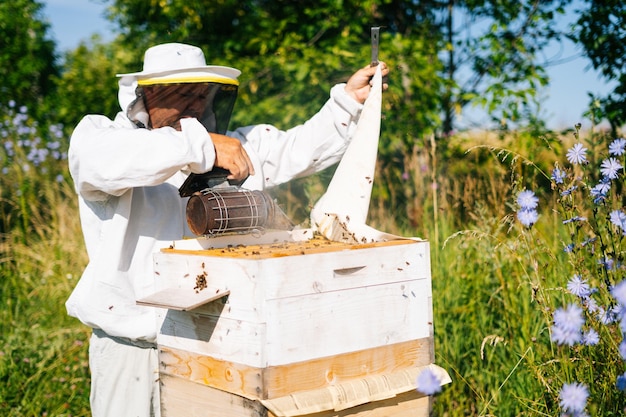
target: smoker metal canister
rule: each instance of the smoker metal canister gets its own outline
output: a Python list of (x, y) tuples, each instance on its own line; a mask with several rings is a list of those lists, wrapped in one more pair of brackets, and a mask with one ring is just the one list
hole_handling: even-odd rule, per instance
[(197, 235), (204, 235), (221, 234), (229, 232), (245, 232), (266, 227), (274, 218), (274, 205), (271, 197), (264, 192), (260, 191), (241, 190), (223, 191), (206, 189), (195, 193), (189, 198), (186, 209), (187, 222), (191, 231)]

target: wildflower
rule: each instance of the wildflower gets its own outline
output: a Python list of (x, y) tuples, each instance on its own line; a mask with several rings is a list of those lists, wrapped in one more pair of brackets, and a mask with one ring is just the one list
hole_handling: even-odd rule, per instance
[(626, 213), (625, 213), (620, 210), (613, 210), (609, 215), (609, 219), (611, 223), (622, 230), (626, 229)]
[(598, 314), (598, 318), (602, 324), (608, 325), (609, 324), (615, 323), (616, 319), (615, 313), (611, 310), (606, 310), (599, 306), (597, 310)]
[(573, 252), (575, 248), (575, 244), (571, 243), (567, 245), (566, 245), (563, 250), (567, 253), (571, 253)]
[(575, 331), (557, 326), (551, 326), (551, 340), (559, 345), (563, 345), (572, 346), (582, 341), (582, 335), (580, 331)]
[(553, 316), (554, 324), (559, 327), (565, 329), (579, 331), (584, 323), (584, 319), (582, 313), (582, 308), (575, 304), (570, 304), (565, 308), (561, 308), (556, 310)]
[(600, 340), (599, 335), (596, 330), (592, 329), (590, 329), (582, 335), (582, 343), (588, 346), (593, 346), (598, 344)]
[(557, 167), (555, 167), (551, 175), (552, 180), (557, 184), (561, 184), (563, 183), (565, 178), (566, 178), (566, 172), (562, 170)]
[(616, 386), (618, 390), (622, 391), (626, 391), (626, 373), (623, 374), (618, 376), (616, 382)]
[(585, 217), (580, 216), (576, 216), (569, 219), (563, 220), (562, 224), (566, 224), (574, 222), (580, 222), (585, 221), (588, 219)]
[(605, 199), (611, 187), (611, 184), (609, 179), (605, 177), (596, 185), (590, 189), (590, 194), (594, 199), (594, 203), (598, 203)]
[(536, 210), (532, 209), (528, 210), (529, 209), (523, 209), (519, 211), (518, 210), (517, 217), (521, 224), (527, 227), (531, 227), (534, 223), (536, 223), (538, 219), (538, 214)]
[(605, 160), (601, 163), (601, 167), (600, 171), (606, 178), (611, 179), (616, 179), (618, 176), (618, 171), (622, 169), (623, 167), (616, 158), (610, 158)]
[(626, 280), (620, 282), (614, 286), (610, 289), (611, 294), (620, 304), (625, 305), (626, 305)]
[(535, 209), (538, 204), (538, 199), (533, 191), (529, 190), (524, 190), (519, 193), (517, 197), (517, 202), (519, 206), (523, 209)]
[(585, 280), (580, 275), (576, 274), (570, 280), (567, 285), (567, 288), (570, 293), (579, 297), (584, 298), (588, 297), (590, 295), (590, 291), (589, 286)]
[(574, 304), (570, 304), (566, 309), (561, 308), (555, 311), (553, 316), (554, 324), (551, 328), (551, 340), (560, 345), (566, 345), (571, 346), (582, 341), (582, 336), (581, 329), (584, 323), (584, 318), (582, 314), (582, 308)]
[(427, 395), (432, 395), (440, 391), (441, 391), (441, 383), (439, 379), (435, 373), (429, 368), (425, 368), (417, 377), (416, 384), (417, 390)]
[(566, 412), (579, 413), (584, 411), (589, 394), (587, 386), (576, 382), (571, 384), (565, 383), (562, 388), (559, 395), (560, 401), (560, 405)]
[(587, 149), (580, 143), (576, 143), (573, 147), (569, 149), (566, 155), (568, 161), (572, 164), (583, 164), (587, 162), (586, 155)]
[(622, 138), (618, 138), (613, 141), (609, 146), (609, 153), (610, 155), (619, 156), (623, 155), (626, 151), (625, 152), (626, 144), (626, 139)]
[(571, 194), (578, 188), (577, 186), (573, 186), (561, 192), (561, 196), (565, 197)]
[(586, 309), (589, 313), (594, 313), (599, 311), (600, 309), (597, 303), (594, 299), (589, 297), (583, 300), (583, 303)]
[(614, 268), (614, 260), (609, 257), (603, 257), (602, 259), (598, 260), (598, 263), (603, 266), (608, 271), (613, 270)]

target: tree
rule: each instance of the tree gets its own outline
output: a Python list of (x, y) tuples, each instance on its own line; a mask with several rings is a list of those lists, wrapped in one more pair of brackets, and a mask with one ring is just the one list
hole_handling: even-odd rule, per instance
[(598, 118), (605, 118), (610, 122), (613, 132), (617, 135), (617, 129), (626, 123), (626, 4), (618, 0), (588, 0), (586, 9), (582, 11), (574, 27), (575, 32), (571, 39), (583, 46), (585, 55), (591, 60), (593, 68), (600, 71), (607, 80), (616, 80), (617, 84), (613, 92), (609, 93), (607, 97), (596, 98), (592, 96), (592, 101), (597, 101), (599, 105)]
[(0, 2), (0, 77), (2, 81), (0, 103), (5, 105), (12, 100), (33, 110), (37, 109), (37, 105), (44, 96), (52, 92), (54, 87), (51, 77), (57, 75), (59, 70), (55, 54), (55, 42), (48, 38), (49, 24), (43, 20), (41, 13), (43, 6), (36, 0), (13, 0)]
[(90, 41), (81, 43), (76, 49), (67, 52), (64, 58), (64, 70), (60, 76), (54, 79), (57, 89), (55, 93), (50, 95), (46, 98), (46, 105), (49, 113), (58, 121), (69, 127), (75, 126), (85, 114), (103, 114), (113, 118), (120, 109), (117, 96), (117, 80), (114, 74), (122, 72), (126, 60), (130, 59), (129, 55), (114, 41), (106, 45), (96, 34)]
[(553, 23), (564, 11), (571, 0), (520, 1), (516, 0), (470, 0), (462, 1), (448, 0), (443, 17), (445, 24), (441, 25), (447, 40), (445, 74), (448, 88), (442, 103), (444, 114), (443, 133), (453, 130), (455, 115), (468, 105), (478, 105), (486, 110), (494, 122), (505, 128), (511, 122), (522, 123), (524, 113), (535, 104), (538, 92), (548, 83), (544, 62), (538, 62), (538, 56), (550, 42), (559, 40), (564, 35), (555, 30)]

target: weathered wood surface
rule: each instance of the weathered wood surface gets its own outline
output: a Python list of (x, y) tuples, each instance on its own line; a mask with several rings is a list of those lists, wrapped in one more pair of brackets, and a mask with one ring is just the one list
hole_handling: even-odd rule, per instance
[[(240, 396), (186, 380), (182, 378), (163, 375), (161, 381), (162, 417), (277, 417), (258, 402)], [(388, 399), (369, 403), (339, 411), (330, 410), (313, 414), (299, 415), (303, 417), (429, 417), (431, 406), (431, 398), (423, 395), (414, 390)], [(292, 414), (296, 416), (300, 414)]]
[(159, 346), (160, 373), (180, 377), (195, 382), (240, 395), (252, 399), (264, 399), (280, 397), (294, 392), (318, 389), (326, 386), (373, 375), (388, 373), (411, 367), (428, 365), (434, 361), (433, 338), (426, 338), (349, 353), (280, 366), (261, 368), (252, 367), (236, 363), (217, 360), (211, 357), (186, 351), (163, 346)]

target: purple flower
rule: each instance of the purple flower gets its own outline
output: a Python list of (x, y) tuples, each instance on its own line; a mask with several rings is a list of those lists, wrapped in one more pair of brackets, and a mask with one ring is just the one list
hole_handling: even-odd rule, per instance
[(590, 329), (582, 335), (582, 343), (589, 346), (593, 346), (598, 344), (600, 340), (599, 335), (596, 330), (592, 329)]
[(560, 401), (560, 405), (566, 412), (579, 413), (584, 411), (589, 394), (588, 389), (585, 385), (578, 383), (570, 383), (572, 384), (565, 383), (562, 388), (559, 395)]
[(563, 345), (572, 346), (582, 341), (582, 335), (580, 331), (576, 331), (564, 328), (557, 326), (551, 326), (551, 340), (559, 345)]
[(601, 167), (600, 171), (606, 178), (611, 179), (615, 179), (618, 177), (618, 173), (623, 167), (618, 161), (618, 160), (614, 158), (610, 158), (605, 160), (601, 163)]
[(575, 216), (574, 217), (562, 221), (563, 224), (568, 224), (574, 222), (582, 222), (587, 220), (587, 217)]
[(553, 317), (554, 322), (555, 326), (565, 329), (579, 332), (584, 322), (583, 312), (581, 307), (575, 304), (570, 304), (565, 308), (560, 308), (555, 311)]
[(607, 178), (603, 178), (599, 183), (590, 189), (590, 194), (594, 199), (594, 203), (598, 203), (606, 198), (607, 195), (610, 190), (611, 186), (610, 180)]
[(612, 287), (610, 291), (612, 296), (622, 305), (626, 305), (626, 280), (624, 280)]
[(557, 167), (555, 167), (551, 175), (552, 180), (557, 184), (561, 184), (563, 183), (565, 178), (566, 178), (566, 172)]
[(609, 219), (611, 223), (622, 230), (626, 229), (626, 213), (625, 213), (620, 210), (613, 210), (609, 215)]
[(517, 217), (521, 224), (527, 227), (531, 227), (533, 224), (537, 222), (538, 218), (538, 214), (536, 210), (532, 209), (523, 209), (519, 211), (518, 210)]
[(609, 153), (610, 155), (619, 156), (624, 154), (625, 153), (626, 143), (626, 139), (622, 138), (616, 138), (609, 146)]
[(441, 391), (441, 382), (435, 373), (429, 368), (425, 368), (417, 377), (416, 384), (417, 390), (424, 394), (428, 395), (432, 395), (436, 393)]
[(590, 289), (585, 279), (583, 279), (580, 275), (576, 274), (570, 280), (567, 285), (568, 291), (574, 295), (582, 298), (586, 298), (591, 294)]
[(578, 187), (579, 186), (574, 186), (562, 191), (560, 195), (564, 197), (569, 195), (573, 193)]
[(529, 190), (524, 190), (519, 193), (517, 197), (517, 202), (519, 206), (523, 209), (527, 209), (528, 210), (537, 208), (538, 203), (538, 199), (533, 191)]
[(568, 161), (572, 164), (583, 164), (587, 162), (586, 155), (587, 148), (586, 148), (580, 143), (576, 143), (573, 147), (569, 149), (566, 155)]

